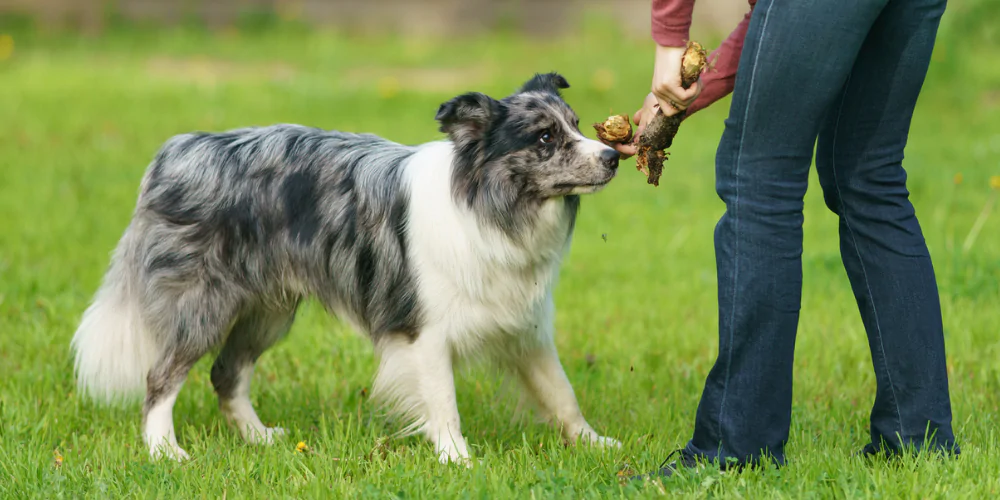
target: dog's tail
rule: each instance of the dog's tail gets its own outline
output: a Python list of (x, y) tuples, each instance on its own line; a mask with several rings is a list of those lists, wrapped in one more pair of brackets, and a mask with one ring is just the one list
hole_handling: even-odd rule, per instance
[(145, 326), (139, 310), (134, 259), (134, 233), (127, 229), (116, 249), (102, 283), (92, 302), (83, 315), (81, 322), (71, 342), (71, 347), (75, 354), (75, 368), (79, 392), (95, 400), (110, 404), (141, 398), (145, 391), (147, 374), (160, 355), (161, 349), (156, 339)]

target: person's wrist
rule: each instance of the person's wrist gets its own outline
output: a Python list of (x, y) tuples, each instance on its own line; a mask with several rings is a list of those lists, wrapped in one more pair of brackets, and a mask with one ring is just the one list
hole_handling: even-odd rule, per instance
[(663, 80), (664, 75), (657, 74), (664, 71), (671, 71), (674, 66), (678, 66), (678, 72), (680, 62), (686, 47), (680, 47), (657, 45), (655, 55), (653, 81)]
[(662, 54), (670, 54), (683, 53), (686, 49), (686, 45), (666, 45), (656, 44), (656, 48), (655, 51), (658, 56)]
[[(684, 107), (669, 97), (671, 91), (670, 82), (675, 76), (679, 79), (681, 60), (686, 47), (679, 47), (657, 44), (651, 86), (651, 90), (659, 104), (662, 112), (669, 116), (681, 111)], [(678, 85), (679, 81), (673, 84)]]

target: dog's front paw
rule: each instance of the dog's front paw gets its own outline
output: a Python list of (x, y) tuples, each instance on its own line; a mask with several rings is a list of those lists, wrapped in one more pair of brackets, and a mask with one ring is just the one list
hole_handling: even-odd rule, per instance
[(623, 443), (613, 438), (602, 436), (597, 436), (590, 442), (595, 445), (606, 448), (621, 448)]
[(168, 459), (173, 460), (178, 462), (182, 462), (191, 459), (187, 452), (186, 452), (175, 443), (163, 443), (157, 446), (151, 447), (150, 451), (150, 455), (153, 460)]
[(447, 447), (438, 451), (438, 458), (439, 462), (444, 465), (453, 464), (461, 465), (467, 468), (473, 468), (473, 462), (467, 453), (462, 453), (457, 449), (453, 447)]
[(474, 463), (471, 458), (467, 457), (459, 457), (455, 458), (451, 457), (444, 452), (441, 452), (438, 458), (440, 463), (444, 465), (455, 464), (463, 466), (470, 469), (473, 467)]
[(621, 448), (623, 443), (613, 438), (601, 436), (591, 429), (588, 429), (580, 433), (579, 438), (579, 442), (589, 445), (598, 446), (604, 448)]
[(278, 439), (285, 435), (285, 429), (278, 427), (265, 427), (262, 433), (252, 430), (248, 431), (246, 438), (247, 442), (254, 444), (272, 445)]

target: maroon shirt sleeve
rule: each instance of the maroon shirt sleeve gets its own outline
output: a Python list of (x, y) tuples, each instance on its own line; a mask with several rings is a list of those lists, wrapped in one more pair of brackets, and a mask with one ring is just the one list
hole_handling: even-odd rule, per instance
[(688, 39), (695, 0), (652, 0), (652, 8), (651, 19), (653, 40), (660, 46), (673, 47), (684, 47)]
[(744, 18), (722, 44), (710, 54), (709, 61), (714, 61), (713, 68), (707, 71), (702, 75), (701, 80), (703, 87), (699, 96), (688, 108), (686, 115), (687, 117), (723, 98), (733, 91), (735, 82), (736, 74), (744, 42), (751, 16), (756, 0), (749, 0), (751, 10), (745, 14)]
[[(723, 43), (710, 54), (709, 60), (714, 62), (713, 68), (702, 75), (701, 80), (703, 87), (699, 96), (689, 108), (686, 115), (689, 116), (728, 95), (734, 87), (736, 73), (752, 11), (757, 0), (748, 0), (751, 9)], [(694, 5), (694, 0), (652, 0), (652, 38), (660, 46), (685, 46), (688, 41)]]

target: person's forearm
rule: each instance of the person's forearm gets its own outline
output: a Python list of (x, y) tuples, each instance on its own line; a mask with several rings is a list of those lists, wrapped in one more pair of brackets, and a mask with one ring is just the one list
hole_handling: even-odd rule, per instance
[(683, 47), (688, 40), (694, 6), (694, 0), (652, 0), (651, 23), (652, 38), (659, 45), (667, 47)]
[(753, 8), (757, 0), (749, 0), (751, 9), (719, 48), (711, 53), (709, 60), (714, 62), (713, 68), (705, 72), (701, 78), (702, 90), (697, 99), (688, 107), (686, 116), (689, 116), (723, 98), (733, 91), (738, 66)]

